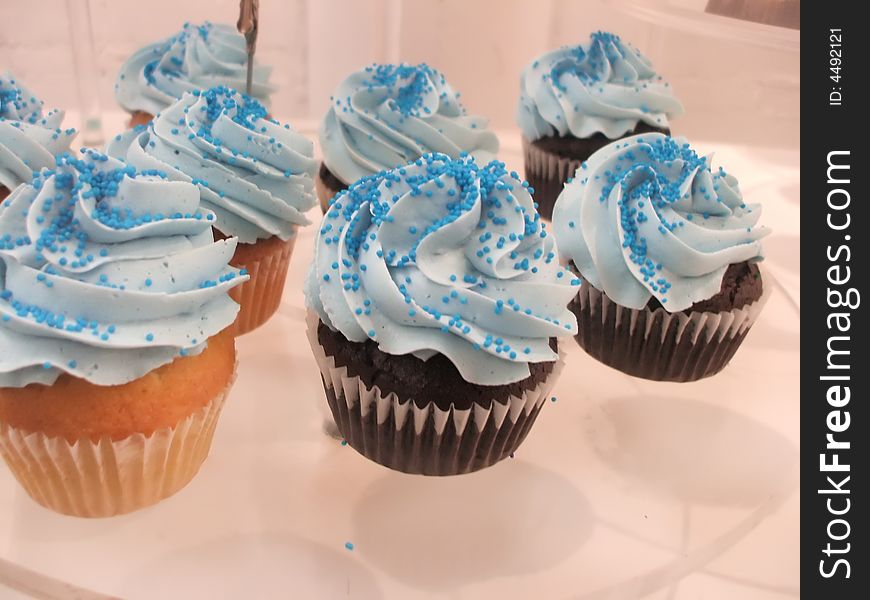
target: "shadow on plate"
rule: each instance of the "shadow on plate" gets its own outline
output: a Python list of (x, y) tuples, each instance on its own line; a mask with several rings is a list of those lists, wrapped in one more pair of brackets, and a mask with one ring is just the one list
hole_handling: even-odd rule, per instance
[(188, 599), (285, 598), (342, 598), (377, 599), (384, 597), (372, 573), (356, 560), (352, 552), (334, 550), (300, 537), (275, 532), (224, 537), (164, 554), (127, 578), (122, 590), (125, 598), (184, 598)]
[[(764, 501), (789, 478), (798, 463), (798, 448), (784, 436), (767, 426), (737, 413), (696, 400), (653, 396), (632, 396), (615, 398), (604, 401), (590, 424), (589, 435), (595, 451), (606, 464), (624, 477), (681, 501), (721, 506), (755, 507)], [(738, 386), (733, 393), (741, 394)]]
[(496, 466), (468, 476), (434, 478), (390, 473), (371, 484), (353, 511), (354, 538), (368, 561), (394, 578), (414, 587), (432, 591), (454, 591), (464, 585), (497, 577), (512, 577), (548, 569), (573, 553), (589, 539), (593, 530), (594, 517), (586, 499), (572, 483), (553, 472), (521, 461), (510, 459)]
[[(649, 597), (653, 593), (669, 589), (661, 597), (667, 598), (684, 597), (676, 595), (682, 580), (691, 574), (701, 572), (714, 561), (727, 553), (741, 543), (764, 521), (777, 512), (797, 488), (797, 473), (788, 474), (780, 481), (780, 485), (758, 506), (746, 514), (723, 533), (649, 570), (620, 578), (612, 584), (578, 596), (574, 596), (575, 600), (632, 600)], [(762, 597), (800, 597), (800, 591), (796, 580), (794, 585), (779, 585), (766, 582), (763, 575), (757, 579), (753, 577), (737, 580), (743, 591), (739, 597), (745, 598), (747, 593), (755, 592)], [(732, 584), (736, 581), (725, 576), (724, 580)], [(717, 577), (715, 573), (706, 572), (706, 576)]]

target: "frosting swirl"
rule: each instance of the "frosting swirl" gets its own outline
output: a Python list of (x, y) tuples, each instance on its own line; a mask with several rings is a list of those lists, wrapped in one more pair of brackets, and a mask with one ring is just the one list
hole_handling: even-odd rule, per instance
[(651, 133), (629, 137), (609, 144), (592, 155), (578, 170), (557, 199), (552, 220), (561, 255), (573, 262), (587, 281), (619, 304), (632, 309), (642, 309), (654, 296), (668, 312), (678, 312), (719, 293), (723, 276), (729, 264), (762, 259), (761, 239), (770, 232), (767, 228), (756, 225), (761, 215), (761, 205), (744, 203), (736, 178), (722, 169), (711, 171), (711, 157), (699, 157), (684, 139)]
[(657, 75), (650, 62), (637, 50), (612, 33), (595, 32), (587, 44), (563, 47), (546, 53), (527, 66), (521, 76), (517, 121), (527, 139), (533, 141), (543, 137), (571, 135), (578, 138), (587, 138), (598, 132), (613, 140), (631, 132), (642, 121), (655, 128), (664, 129), (669, 128), (669, 120), (683, 112), (682, 105), (673, 95), (670, 85)]
[[(205, 22), (201, 25), (185, 23), (181, 32), (166, 39), (143, 47), (128, 58), (121, 68), (115, 84), (115, 95), (119, 104), (129, 112), (142, 111), (156, 115), (186, 92), (198, 89), (206, 89), (219, 85), (224, 85), (241, 90), (245, 89), (247, 69), (247, 51), (244, 37), (229, 25)], [(267, 103), (273, 88), (268, 82), (271, 67), (254, 65), (252, 95)]]
[(6, 201), (0, 216), (0, 346), (11, 351), (0, 354), (0, 387), (21, 387), (32, 383), (51, 384), (64, 372), (100, 385), (124, 384), (180, 356), (202, 352), (209, 338), (233, 323), (239, 306), (229, 298), (227, 291), (248, 277), (227, 265), (237, 245), (234, 239), (213, 242), (211, 229), (213, 214), (199, 207), (199, 195), (194, 185), (169, 181), (157, 171), (141, 171), (90, 150), (81, 160), (67, 154), (58, 158), (55, 170), (45, 170), (28, 185), (20, 186)]
[(38, 99), (10, 74), (0, 75), (0, 187), (5, 187), (11, 190), (23, 183), (30, 182), (37, 171), (54, 166), (56, 154), (67, 151), (77, 132), (73, 129), (60, 130), (60, 126), (64, 117), (64, 111), (54, 110), (43, 114), (43, 101)]
[(487, 119), (468, 115), (458, 100), (459, 94), (454, 92), (441, 73), (425, 64), (374, 65), (350, 74), (341, 84), (331, 99), (332, 104), (321, 125), (320, 141), (325, 163), (331, 172), (344, 182), (350, 184), (363, 177), (404, 164), (427, 153), (436, 152), (456, 158), (463, 152), (471, 153), (481, 164), (494, 159), (499, 146), (498, 139), (487, 127)]
[(580, 282), (558, 264), (554, 240), (536, 212), (526, 184), (496, 161), (480, 167), (468, 155), (456, 160), (441, 154), (428, 154), (407, 165), (363, 179), (336, 195), (322, 222), (316, 241), (315, 257), (306, 282), (306, 301), (325, 324), (356, 343), (372, 338), (383, 352), (399, 355), (414, 354), (424, 360), (439, 352), (447, 357), (466, 381), (484, 385), (498, 385), (522, 380), (530, 375), (528, 363), (553, 361), (558, 357), (549, 344), (550, 337), (575, 334), (577, 321), (566, 307)]
[(116, 136), (106, 148), (109, 155), (123, 159), (137, 168), (162, 170), (170, 179), (195, 183), (199, 187), (203, 206), (216, 214), (215, 227), (226, 235), (237, 236), (242, 244), (274, 236), (286, 240), (293, 236), (297, 226), (310, 223), (303, 213), (315, 204), (313, 179), (317, 166), (313, 156), (313, 143), (301, 134), (266, 117), (266, 109), (256, 100), (225, 87), (216, 87), (208, 90), (189, 92), (162, 112), (148, 127), (131, 130)]

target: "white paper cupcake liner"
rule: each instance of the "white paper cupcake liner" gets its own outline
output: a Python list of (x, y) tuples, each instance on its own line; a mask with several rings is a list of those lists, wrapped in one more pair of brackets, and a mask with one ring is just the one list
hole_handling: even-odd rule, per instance
[(317, 339), (318, 315), (309, 312), (307, 319), (309, 341), (321, 374), (330, 409), (340, 432), (351, 446), (368, 458), (383, 465), (403, 472), (430, 475), (451, 475), (471, 472), (490, 466), (512, 454), (522, 443), (564, 367), (564, 355), (560, 348), (559, 357), (550, 375), (533, 389), (525, 392), (520, 396), (509, 396), (505, 405), (494, 401), (488, 409), (476, 404), (470, 409), (456, 409), (453, 404), (445, 411), (432, 402), (420, 407), (412, 400), (401, 403), (395, 393), (384, 394), (377, 386), (369, 387), (357, 376), (350, 376), (346, 367), (336, 366), (334, 358), (328, 355)]
[(719, 312), (669, 313), (662, 308), (629, 309), (616, 303), (585, 280), (570, 307), (577, 317), (579, 329), (576, 338), (579, 344), (588, 353), (600, 361), (629, 374), (648, 379), (668, 381), (693, 381), (715, 374), (728, 364), (769, 298), (773, 286), (765, 283), (762, 295), (758, 300), (742, 308)]
[(234, 258), (230, 263), (233, 267), (247, 269), (249, 280), (231, 289), (229, 296), (241, 306), (234, 325), (234, 335), (239, 336), (254, 330), (268, 321), (280, 306), (291, 256), (295, 245), (297, 235), (295, 227), (293, 236), (278, 247), (270, 254), (259, 259), (242, 262)]
[(65, 439), (21, 430), (0, 422), (0, 452), (16, 478), (36, 502), (56, 512), (77, 517), (108, 517), (132, 512), (156, 503), (174, 494), (192, 480), (208, 455), (220, 413), (235, 377), (235, 372), (233, 378), (225, 389), (208, 404), (172, 427), (159, 430), (149, 436), (135, 434), (116, 442), (105, 436), (96, 443), (85, 437), (71, 444)]

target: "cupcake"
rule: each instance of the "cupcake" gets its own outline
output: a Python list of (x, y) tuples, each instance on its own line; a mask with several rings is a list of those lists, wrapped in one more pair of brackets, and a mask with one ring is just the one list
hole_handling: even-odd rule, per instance
[(711, 157), (701, 157), (682, 139), (655, 133), (634, 136), (609, 144), (591, 156), (566, 185), (555, 204), (553, 226), (561, 257), (582, 279), (581, 290), (571, 306), (579, 321), (578, 342), (593, 358), (631, 375), (654, 380), (686, 382), (714, 375), (728, 364), (762, 309), (769, 292), (757, 264), (762, 258), (761, 240), (770, 230), (756, 225), (762, 213), (759, 204), (745, 205), (736, 178), (722, 169), (712, 170)]
[(329, 200), (338, 192), (360, 179), (414, 160), (427, 153), (438, 152), (457, 159), (462, 152), (470, 153), (481, 165), (495, 158), (499, 145), (497, 137), (487, 129), (487, 119), (468, 115), (459, 101), (459, 94), (454, 91), (440, 72), (425, 64), (382, 65), (374, 64), (348, 76), (330, 99), (331, 105), (320, 127), (320, 142), (323, 160), (317, 181), (317, 191), (322, 210), (326, 211)]
[(56, 110), (43, 114), (43, 101), (39, 100), (10, 74), (0, 75), (0, 201), (4, 200), (19, 184), (31, 182), (36, 171), (55, 166), (55, 155), (69, 150), (69, 145), (77, 133), (74, 129), (60, 130), (65, 112)]
[[(246, 87), (248, 54), (245, 39), (233, 26), (206, 22), (201, 25), (185, 23), (181, 31), (169, 38), (143, 47), (127, 59), (121, 68), (114, 87), (116, 99), (122, 108), (131, 113), (130, 127), (148, 123), (152, 118), (187, 92), (222, 85), (243, 91)], [(266, 104), (273, 89), (268, 83), (271, 67), (255, 65), (251, 94)]]
[(520, 93), (517, 120), (522, 131), (526, 178), (534, 189), (534, 195), (540, 214), (545, 218), (551, 218), (554, 203), (565, 182), (592, 153), (614, 140), (639, 133), (654, 132), (670, 134), (669, 125), (670, 119), (682, 113), (682, 107), (669, 86), (640, 52), (613, 34), (596, 31), (587, 44), (565, 47), (546, 53), (531, 63), (523, 72), (520, 79)]
[(31, 184), (15, 189), (0, 214), (0, 348), (0, 453), (26, 491), (39, 503), (58, 512), (75, 516), (102, 517), (131, 512), (174, 494), (192, 479), (207, 455), (219, 413), (234, 378), (236, 358), (230, 327), (239, 309), (227, 292), (246, 277), (228, 265), (236, 240), (214, 241), (210, 225), (215, 215), (200, 206), (198, 188), (188, 183), (170, 181), (157, 171), (141, 171), (90, 150), (81, 160), (67, 154), (58, 158), (56, 169), (42, 171)]
[(525, 184), (496, 160), (480, 167), (469, 155), (454, 159), (442, 154), (428, 154), (405, 166), (362, 179), (335, 196), (317, 235), (314, 261), (305, 283), (309, 339), (321, 373), (327, 399), (339, 431), (353, 448), (373, 461), (398, 471), (429, 475), (453, 475), (482, 469), (507, 457), (519, 447), (539, 413), (562, 367), (557, 338), (576, 334), (576, 319), (566, 307), (581, 283), (559, 265), (553, 237), (546, 232)]
[(167, 108), (146, 128), (137, 128), (115, 137), (108, 146), (108, 153), (142, 169), (159, 169), (172, 180), (191, 182), (199, 187), (203, 206), (215, 214), (214, 226), (218, 237), (237, 237), (239, 242), (230, 264), (248, 271), (250, 280), (229, 292), (242, 307), (235, 326), (237, 335), (249, 332), (264, 323), (279, 307), (298, 226), (310, 224), (303, 213), (314, 205), (314, 177), (317, 164), (313, 157), (313, 142), (289, 127), (266, 117), (266, 108), (256, 100), (225, 87), (218, 87), (203, 91), (191, 91)]

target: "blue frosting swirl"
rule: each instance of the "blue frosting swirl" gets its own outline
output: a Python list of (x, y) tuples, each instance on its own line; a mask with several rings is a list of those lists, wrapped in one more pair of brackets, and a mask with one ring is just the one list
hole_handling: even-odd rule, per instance
[(187, 93), (160, 114), (148, 127), (131, 130), (116, 136), (107, 146), (108, 155), (123, 159), (137, 168), (162, 170), (170, 179), (196, 183), (200, 190), (203, 206), (216, 214), (215, 227), (226, 235), (238, 236), (240, 243), (250, 243), (273, 236), (286, 240), (293, 236), (297, 226), (310, 223), (303, 213), (314, 205), (314, 180), (317, 164), (313, 157), (313, 143), (301, 134), (266, 117), (266, 109), (256, 100), (225, 87), (217, 87), (208, 90)]
[(23, 183), (31, 181), (36, 171), (54, 166), (56, 154), (67, 151), (77, 132), (73, 129), (60, 130), (60, 126), (64, 117), (64, 111), (54, 110), (43, 114), (43, 102), (37, 98), (10, 74), (0, 75), (0, 187), (5, 187), (11, 190)]
[(0, 216), (0, 348), (0, 387), (21, 387), (32, 383), (51, 384), (64, 372), (99, 385), (124, 384), (182, 356), (202, 352), (209, 338), (233, 323), (239, 306), (228, 297), (228, 290), (248, 278), (227, 265), (236, 247), (236, 239), (214, 242), (211, 227), (213, 213), (200, 207), (197, 188), (187, 183), (169, 181), (158, 171), (142, 171), (90, 150), (81, 160), (67, 154), (58, 158), (55, 170), (45, 170), (28, 185), (21, 186), (5, 201)]
[(481, 167), (468, 155), (455, 160), (443, 154), (427, 154), (413, 163), (363, 179), (337, 195), (323, 219), (316, 241), (314, 261), (306, 281), (306, 302), (326, 325), (356, 343), (372, 338), (385, 353), (400, 355), (412, 353), (424, 360), (439, 352), (447, 357), (466, 381), (487, 386), (519, 381), (529, 376), (529, 363), (552, 361), (558, 358), (548, 343), (551, 337), (576, 334), (577, 321), (566, 307), (581, 282), (559, 265), (553, 238), (534, 209), (528, 186), (496, 160)]
[(762, 259), (761, 239), (770, 232), (767, 228), (756, 225), (761, 215), (760, 205), (745, 205), (736, 178), (722, 169), (711, 170), (712, 157), (699, 156), (684, 139), (651, 133), (629, 137), (609, 144), (592, 155), (577, 171), (573, 180), (567, 183), (555, 204), (553, 221), (561, 255), (575, 264), (583, 278), (617, 303), (632, 309), (642, 309), (654, 296), (668, 312), (678, 312), (719, 293), (724, 273), (730, 264)]
[[(128, 112), (143, 111), (155, 116), (186, 92), (223, 85), (241, 90), (245, 90), (247, 71), (247, 55), (245, 38), (231, 25), (206, 23), (199, 25), (185, 23), (181, 32), (166, 39), (143, 47), (128, 58), (121, 68), (115, 84), (115, 95), (119, 104)], [(255, 64), (252, 89), (253, 96), (267, 103), (273, 88), (268, 82), (271, 68)]]
[(600, 132), (612, 140), (633, 131), (640, 121), (659, 129), (668, 129), (670, 119), (682, 113), (682, 105), (674, 96), (669, 84), (658, 75), (648, 60), (637, 50), (612, 33), (595, 32), (587, 44), (563, 47), (546, 53), (528, 65), (521, 75), (517, 121), (526, 138), (533, 141), (543, 137), (570, 135), (577, 138), (586, 138)]
[(454, 92), (441, 73), (425, 64), (374, 65), (350, 74), (341, 84), (331, 99), (332, 104), (321, 125), (320, 141), (325, 163), (329, 170), (348, 185), (363, 177), (404, 164), (429, 152), (439, 152), (456, 159), (463, 152), (470, 153), (482, 164), (495, 158), (499, 145), (497, 137), (487, 129), (487, 120), (477, 116), (469, 116), (458, 100), (459, 94)]

